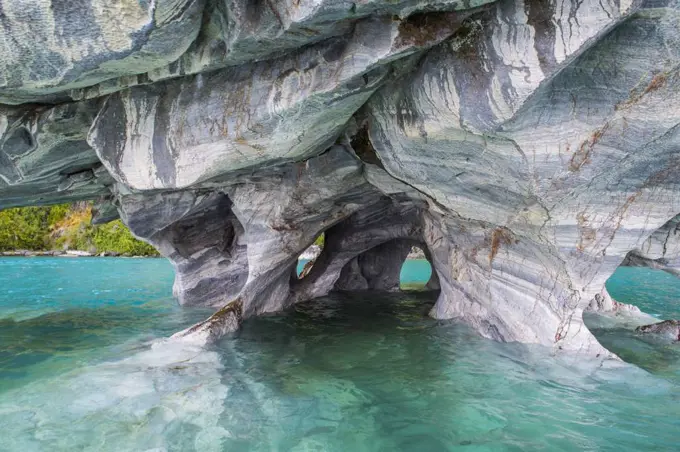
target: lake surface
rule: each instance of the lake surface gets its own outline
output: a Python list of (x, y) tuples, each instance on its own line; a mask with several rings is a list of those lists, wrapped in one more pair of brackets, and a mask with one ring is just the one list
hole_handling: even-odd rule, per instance
[[(0, 450), (28, 452), (41, 450), (296, 451), (485, 451), (678, 450), (680, 446), (680, 359), (678, 345), (643, 341), (625, 327), (596, 315), (588, 320), (601, 342), (636, 366), (612, 362), (594, 365), (565, 357), (554, 357), (543, 347), (496, 343), (480, 338), (462, 325), (426, 317), (435, 295), (421, 291), (390, 295), (340, 294), (296, 306), (285, 313), (248, 320), (240, 332), (209, 349), (194, 348), (161, 339), (209, 315), (210, 310), (178, 308), (171, 295), (173, 273), (169, 264), (162, 259), (0, 258)], [(617, 300), (635, 304), (659, 318), (680, 318), (680, 280), (657, 270), (623, 268), (610, 279), (607, 287)], [(401, 280), (410, 285), (430, 277), (426, 262), (407, 262)]]

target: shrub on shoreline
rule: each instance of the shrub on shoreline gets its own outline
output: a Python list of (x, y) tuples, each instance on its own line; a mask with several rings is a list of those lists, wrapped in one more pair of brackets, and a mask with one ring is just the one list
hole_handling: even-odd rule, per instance
[(119, 219), (103, 225), (91, 225), (92, 205), (89, 201), (70, 204), (63, 204), (45, 207), (30, 207), (6, 209), (0, 212), (0, 251), (31, 250), (29, 251), (70, 250), (85, 251), (94, 254), (108, 253), (133, 256), (158, 256), (158, 252), (150, 245), (135, 238), (126, 226)]

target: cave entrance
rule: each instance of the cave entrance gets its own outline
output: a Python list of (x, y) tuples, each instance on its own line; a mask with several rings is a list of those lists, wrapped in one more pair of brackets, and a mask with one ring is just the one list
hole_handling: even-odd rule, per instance
[(366, 290), (392, 292), (403, 290), (439, 290), (439, 284), (428, 258), (428, 253), (422, 250), (426, 249), (418, 242), (406, 239), (394, 239), (374, 247), (351, 259), (344, 267), (335, 285), (336, 290), (347, 291)]
[(325, 234), (323, 231), (315, 240), (313, 244), (308, 247), (298, 258), (295, 274), (297, 279), (302, 279), (308, 275), (324, 247), (325, 241)]
[(431, 264), (420, 246), (413, 246), (410, 251), (407, 257), (402, 264), (400, 272), (400, 289), (404, 291), (417, 290), (437, 289), (439, 284), (435, 284), (436, 275), (433, 271)]

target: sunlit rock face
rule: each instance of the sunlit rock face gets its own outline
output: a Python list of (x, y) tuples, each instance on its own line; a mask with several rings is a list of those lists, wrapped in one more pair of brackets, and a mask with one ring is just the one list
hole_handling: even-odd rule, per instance
[[(523, 1), (381, 0), (335, 1), (159, 0), (155, 2), (87, 2), (86, 8), (37, 0), (33, 2), (0, 2), (3, 42), (0, 89), (0, 207), (97, 199), (95, 222), (121, 217), (136, 235), (157, 247), (176, 269), (175, 294), (181, 304), (217, 307), (216, 315), (177, 336), (200, 342), (213, 341), (250, 316), (277, 311), (335, 290), (398, 290), (399, 268), (412, 246), (422, 247), (435, 272), (429, 286), (441, 291), (431, 316), (463, 320), (489, 339), (543, 344), (594, 356), (606, 353), (583, 324), (582, 311), (625, 309), (605, 293), (604, 282), (621, 263), (676, 268), (678, 213), (680, 94), (677, 66), (680, 56), (679, 10), (676, 1), (606, 0)], [(324, 232), (325, 248), (299, 277), (295, 271), (299, 255)]]

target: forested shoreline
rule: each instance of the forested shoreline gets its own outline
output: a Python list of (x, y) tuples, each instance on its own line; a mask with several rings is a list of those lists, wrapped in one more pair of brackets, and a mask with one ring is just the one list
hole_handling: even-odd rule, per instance
[(91, 224), (92, 212), (92, 203), (88, 202), (72, 203), (41, 207), (29, 207), (13, 208), (0, 211), (0, 252), (31, 251), (52, 251), (56, 252), (81, 251), (95, 255), (148, 256), (158, 256), (158, 252), (150, 245), (135, 238), (124, 224), (119, 219), (103, 225)]

